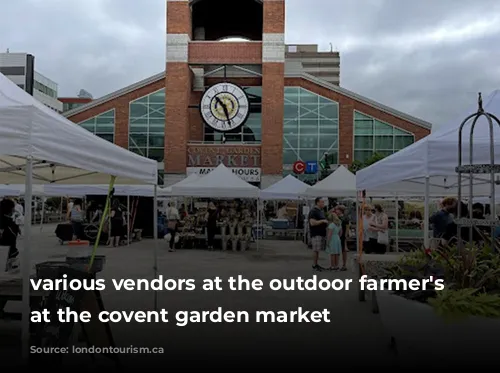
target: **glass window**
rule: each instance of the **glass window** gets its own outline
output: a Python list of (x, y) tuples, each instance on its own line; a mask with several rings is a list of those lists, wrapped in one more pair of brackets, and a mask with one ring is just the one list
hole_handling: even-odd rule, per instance
[[(286, 165), (292, 165), (296, 160), (309, 161), (318, 161), (322, 157), (324, 153), (328, 153), (333, 160), (338, 161), (338, 135), (339, 129), (338, 125), (339, 111), (339, 107), (338, 103), (299, 87), (285, 87), (285, 107), (283, 163)], [(306, 175), (312, 179), (316, 179), (316, 175)], [(291, 173), (288, 169), (283, 174)], [(301, 177), (307, 177), (302, 174)]]
[(373, 133), (373, 120), (359, 120), (355, 119), (355, 123), (354, 134), (357, 135), (372, 135)]
[(391, 135), (387, 136), (375, 136), (375, 152), (383, 150), (390, 150), (392, 151), (394, 147), (394, 137)]
[(146, 147), (148, 144), (148, 135), (146, 134), (130, 134), (129, 137), (129, 147)]
[(373, 150), (374, 146), (373, 136), (355, 136), (354, 143), (354, 148), (357, 149), (362, 149)]
[(298, 159), (298, 157), (294, 150), (290, 149), (284, 149), (283, 154), (283, 164), (289, 165), (293, 165)]
[(319, 147), (328, 149), (333, 148), (337, 148), (338, 144), (337, 145), (338, 138), (336, 134), (334, 135), (323, 135), (319, 137)]
[(414, 142), (414, 139), (412, 135), (406, 135), (400, 136), (398, 135), (394, 137), (394, 150), (400, 150), (410, 145)]
[(319, 157), (320, 157), (318, 148), (314, 149), (300, 149), (299, 154), (301, 160), (305, 162), (312, 161), (319, 161)]
[(375, 120), (374, 123), (374, 133), (377, 135), (392, 135), (393, 133), (393, 127), (385, 123)]
[(414, 142), (414, 135), (389, 124), (376, 119), (356, 111), (354, 114), (354, 160), (363, 162), (369, 159), (376, 153), (386, 156), (404, 148)]
[(285, 120), (289, 119), (293, 119), (297, 118), (299, 106), (294, 104), (289, 104), (285, 103), (284, 110), (284, 118)]
[(81, 127), (106, 140), (113, 143), (114, 141), (115, 117), (115, 109), (103, 113), (79, 123)]
[(321, 134), (338, 134), (338, 121), (336, 120), (325, 120), (321, 119), (319, 122), (319, 129)]
[(164, 159), (165, 139), (165, 89), (161, 89), (146, 96), (137, 99), (130, 103), (129, 108), (129, 150), (130, 150), (161, 163)]
[(283, 146), (286, 148), (296, 149), (299, 147), (298, 144), (298, 135), (287, 135), (285, 136), (284, 137), (284, 141)]

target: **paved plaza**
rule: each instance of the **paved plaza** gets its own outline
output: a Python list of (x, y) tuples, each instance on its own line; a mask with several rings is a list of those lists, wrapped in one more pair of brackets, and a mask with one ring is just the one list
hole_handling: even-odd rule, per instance
[[(159, 324), (117, 323), (111, 325), (117, 346), (135, 346), (164, 347), (167, 355), (173, 360), (184, 358), (192, 353), (194, 358), (205, 356), (247, 355), (250, 349), (255, 356), (268, 357), (290, 356), (286, 359), (308, 360), (308, 356), (316, 355), (315, 360), (323, 360), (328, 366), (332, 358), (340, 362), (344, 359), (373, 359), (373, 365), (385, 365), (393, 363), (395, 358), (388, 348), (388, 336), (384, 333), (379, 316), (371, 313), (370, 304), (358, 302), (356, 290), (347, 291), (286, 292), (260, 291), (238, 292), (230, 291), (206, 292), (197, 290), (190, 292), (158, 292), (159, 308), (167, 309), (170, 315), (179, 310), (214, 310), (221, 306), (224, 310), (242, 310), (251, 313), (258, 310), (296, 310), (299, 306), (309, 310), (330, 309), (333, 323), (310, 324), (191, 324), (185, 327), (177, 327), (175, 323)], [(198, 280), (218, 276), (225, 280), (230, 276), (242, 275), (250, 279), (261, 278), (265, 283), (273, 278), (285, 278), (308, 277), (315, 274), (323, 278), (355, 278), (354, 271), (312, 273), (310, 253), (301, 242), (285, 241), (261, 241), (259, 253), (254, 249), (245, 253), (193, 250), (181, 250), (169, 254), (165, 241), (160, 241), (158, 260), (159, 273), (170, 278), (190, 278)], [(98, 253), (107, 256), (105, 270), (99, 275), (107, 280), (123, 278), (153, 278), (154, 240), (144, 240), (130, 245), (116, 248), (101, 247)], [(154, 308), (154, 294), (150, 292), (120, 292), (109, 288), (102, 292), (106, 310), (149, 310)], [(63, 260), (68, 248), (59, 244), (54, 232), (55, 226), (46, 226), (41, 233), (39, 228), (35, 228), (34, 236), (33, 263), (49, 260)], [(0, 321), (0, 343), (4, 353), (19, 342), (20, 324), (14, 321)], [(8, 310), (13, 311), (18, 305), (12, 304)], [(323, 265), (328, 265), (324, 256)]]

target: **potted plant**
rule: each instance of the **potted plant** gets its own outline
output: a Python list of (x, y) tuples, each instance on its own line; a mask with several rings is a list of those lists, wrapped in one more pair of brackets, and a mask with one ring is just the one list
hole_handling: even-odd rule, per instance
[(377, 291), (378, 304), (382, 321), (391, 338), (391, 342), (403, 362), (415, 364), (421, 356), (432, 357), (445, 365), (456, 361), (457, 357), (480, 359), (483, 363), (497, 357), (492, 351), (498, 350), (500, 339), (500, 255), (492, 247), (462, 247), (457, 246), (434, 250), (421, 250), (405, 255), (398, 264), (389, 270), (388, 278), (409, 280), (442, 279), (446, 288), (438, 292), (433, 283), (427, 284), (426, 289), (414, 290)]

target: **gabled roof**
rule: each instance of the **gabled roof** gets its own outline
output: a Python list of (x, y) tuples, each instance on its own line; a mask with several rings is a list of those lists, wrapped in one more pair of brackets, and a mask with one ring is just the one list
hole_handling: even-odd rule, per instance
[[(288, 68), (285, 74), (285, 78), (300, 78), (330, 90), (339, 94), (360, 102), (384, 112), (429, 130), (432, 128), (432, 124), (428, 122), (399, 111), (348, 90), (327, 82), (322, 79), (301, 71), (293, 68)], [(64, 113), (64, 116), (70, 117), (117, 98), (125, 94), (129, 93), (165, 78), (166, 74), (163, 72), (133, 84), (95, 100), (89, 103)], [(287, 67), (291, 67), (291, 65), (287, 63)]]

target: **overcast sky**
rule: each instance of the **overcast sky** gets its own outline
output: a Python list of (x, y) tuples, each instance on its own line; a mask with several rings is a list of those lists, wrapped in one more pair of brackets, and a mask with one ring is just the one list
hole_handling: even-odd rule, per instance
[[(330, 43), (341, 52), (341, 86), (392, 107), (429, 121), (437, 126), (457, 120), (475, 102), (477, 91), (489, 92), (500, 87), (500, 0), (287, 0), (286, 43), (318, 43), (322, 50), (330, 50)], [(98, 97), (164, 70), (165, 56), (165, 0), (2, 0), (0, 29), (0, 50), (33, 53), (36, 57), (36, 70), (59, 83), (60, 96), (75, 96), (81, 87)]]

